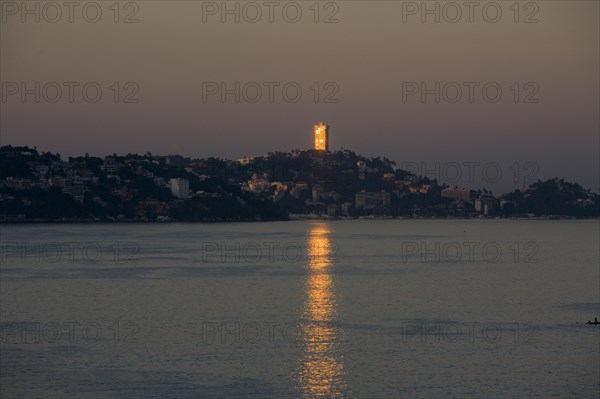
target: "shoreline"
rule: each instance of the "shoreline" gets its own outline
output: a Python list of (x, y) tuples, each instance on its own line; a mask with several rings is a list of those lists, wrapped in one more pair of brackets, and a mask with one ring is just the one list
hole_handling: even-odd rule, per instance
[(294, 217), (287, 219), (261, 220), (208, 220), (196, 221), (174, 220), (145, 220), (141, 219), (119, 220), (72, 219), (56, 220), (0, 220), (0, 226), (5, 225), (58, 224), (97, 224), (101, 225), (108, 224), (219, 224), (242, 223), (294, 222), (299, 221), (376, 221), (423, 220), (485, 220), (489, 221), (493, 220), (520, 221), (546, 221), (550, 220), (554, 221), (593, 220), (600, 220), (600, 217), (549, 216), (515, 217), (456, 217), (452, 216), (446, 217), (344, 217), (313, 216), (308, 215), (301, 217)]

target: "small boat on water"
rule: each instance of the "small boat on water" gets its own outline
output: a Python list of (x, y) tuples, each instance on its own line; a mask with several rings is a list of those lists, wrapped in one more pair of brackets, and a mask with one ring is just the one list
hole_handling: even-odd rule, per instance
[(586, 324), (593, 325), (599, 325), (600, 323), (597, 318), (597, 316), (594, 320), (594, 322), (593, 322), (589, 320), (588, 321)]

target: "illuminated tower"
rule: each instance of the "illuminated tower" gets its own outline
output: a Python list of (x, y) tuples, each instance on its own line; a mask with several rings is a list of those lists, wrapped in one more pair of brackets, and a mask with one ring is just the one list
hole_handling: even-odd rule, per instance
[(325, 151), (329, 151), (329, 126), (324, 124), (322, 121), (318, 125), (314, 125), (313, 129), (314, 131), (315, 146), (314, 147), (315, 150)]

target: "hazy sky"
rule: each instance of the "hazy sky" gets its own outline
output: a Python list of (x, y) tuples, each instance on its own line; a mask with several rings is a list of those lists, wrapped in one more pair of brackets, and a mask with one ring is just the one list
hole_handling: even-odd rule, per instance
[[(278, 2), (246, 2), (154, 1), (120, 2), (118, 15), (113, 1), (78, 2), (70, 9), (61, 2), (26, 2), (31, 14), (24, 13), (22, 2), (1, 1), (1, 77), (2, 85), (1, 144), (28, 145), (67, 156), (88, 153), (95, 155), (130, 152), (232, 158), (294, 148), (310, 148), (312, 124), (323, 121), (331, 126), (331, 149), (348, 148), (365, 155), (381, 155), (396, 160), (399, 166), (415, 163), (441, 177), (454, 176), (459, 164), (464, 178), (456, 184), (466, 185), (467, 163), (475, 162), (473, 186), (491, 187), (503, 192), (521, 186), (523, 174), (534, 178), (563, 177), (598, 191), (600, 163), (599, 1), (552, 1), (520, 2), (516, 8), (513, 1), (474, 2), (471, 9), (462, 2), (425, 2), (432, 13), (422, 15), (424, 2), (376, 1), (320, 2), (318, 16), (314, 1)], [(496, 184), (488, 182), (499, 165), (503, 174)], [(103, 90), (97, 102), (92, 102), (97, 86)], [(440, 82), (439, 103), (435, 101), (436, 82)], [(235, 97), (235, 82), (239, 82), (239, 103)], [(493, 163), (485, 178), (482, 167)], [(35, 82), (41, 82), (37, 104)], [(57, 87), (61, 87), (62, 97), (55, 101)], [(225, 8), (240, 12), (221, 15)], [(231, 91), (222, 98), (221, 86)], [(138, 103), (124, 103), (124, 98), (135, 99)], [(422, 99), (420, 89), (430, 90)], [(87, 99), (81, 92), (86, 83)], [(40, 22), (35, 22), (37, 6)], [(257, 87), (263, 95), (257, 100)], [(498, 87), (502, 95), (495, 99)]]

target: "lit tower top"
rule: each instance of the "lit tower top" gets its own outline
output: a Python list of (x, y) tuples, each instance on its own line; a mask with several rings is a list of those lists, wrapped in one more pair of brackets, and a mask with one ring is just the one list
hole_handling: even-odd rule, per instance
[(324, 124), (325, 123), (321, 122), (313, 127), (315, 144), (314, 147), (315, 150), (325, 151), (329, 151), (329, 126)]

